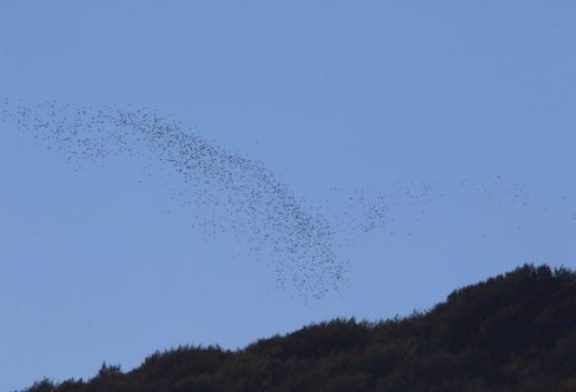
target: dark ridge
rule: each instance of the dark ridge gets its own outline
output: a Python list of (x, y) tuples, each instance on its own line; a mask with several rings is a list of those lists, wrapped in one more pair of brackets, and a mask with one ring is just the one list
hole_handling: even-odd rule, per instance
[(123, 373), (119, 367), (103, 364), (96, 376), (86, 381), (72, 379), (57, 383), (47, 379), (37, 382), (23, 392), (59, 392), (260, 391), (548, 391), (576, 391), (576, 272), (565, 268), (552, 269), (547, 266), (524, 265), (510, 272), (452, 292), (445, 301), (426, 312), (415, 312), (410, 317), (374, 322), (340, 319), (308, 326), (288, 335), (260, 340), (243, 349), (234, 352), (215, 347), (185, 346), (151, 355), (136, 369)]

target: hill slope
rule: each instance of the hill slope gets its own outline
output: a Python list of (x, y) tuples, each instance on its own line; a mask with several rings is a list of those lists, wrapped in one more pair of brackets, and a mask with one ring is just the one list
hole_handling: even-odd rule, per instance
[(442, 303), (425, 313), (418, 313), (406, 318), (371, 323), (340, 319), (307, 327), (285, 336), (261, 340), (237, 352), (225, 351), (217, 347), (184, 347), (148, 356), (140, 367), (124, 374), (117, 366), (103, 366), (95, 377), (87, 381), (69, 380), (56, 384), (44, 379), (24, 391), (29, 392), (52, 392), (241, 391), (549, 391), (576, 391), (576, 273), (564, 268), (553, 270), (546, 266), (525, 265), (511, 272), (474, 285), (456, 290)]

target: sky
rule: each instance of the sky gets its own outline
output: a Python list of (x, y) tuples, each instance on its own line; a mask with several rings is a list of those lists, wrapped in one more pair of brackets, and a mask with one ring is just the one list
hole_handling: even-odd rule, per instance
[(46, 376), (55, 380), (92, 377), (104, 361), (128, 371), (153, 352), (185, 344), (212, 345), (236, 350), (260, 338), (287, 333), (310, 323), (342, 317), (375, 321), (430, 308), (455, 289), (530, 262), (576, 268), (576, 184), (574, 148), (576, 140), (576, 30), (574, 1), (440, 1), (217, 1), (66, 1), (0, 0), (0, 391), (19, 390)]

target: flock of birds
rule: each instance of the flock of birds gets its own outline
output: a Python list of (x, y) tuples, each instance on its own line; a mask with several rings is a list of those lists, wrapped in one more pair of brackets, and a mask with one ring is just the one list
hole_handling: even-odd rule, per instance
[(120, 154), (125, 154), (153, 164), (159, 163), (181, 180), (182, 187), (175, 192), (182, 201), (202, 211), (211, 211), (209, 224), (203, 226), (211, 228), (211, 234), (237, 235), (249, 243), (255, 257), (264, 258), (274, 268), (279, 285), (307, 298), (321, 298), (326, 292), (338, 288), (345, 278), (346, 265), (335, 252), (330, 225), (327, 219), (301, 204), (287, 185), (278, 180), (274, 174), (261, 163), (231, 152), (208, 141), (198, 134), (185, 130), (181, 123), (149, 109), (104, 108), (76, 107), (49, 102), (31, 106), (5, 99), (1, 113), (3, 120), (30, 134), (36, 142), (60, 153), (72, 164), (81, 165), (87, 163), (100, 164), (110, 157)]
[[(177, 179), (178, 189), (173, 189), (173, 197), (192, 210), (211, 213), (194, 214), (196, 220), (204, 220), (205, 235), (217, 235), (234, 236), (244, 243), (248, 243), (254, 259), (265, 260), (274, 271), (279, 287), (306, 298), (320, 298), (330, 291), (339, 289), (346, 280), (349, 264), (339, 248), (350, 245), (359, 233), (382, 232), (391, 235), (395, 234), (393, 209), (402, 205), (424, 214), (424, 204), (441, 195), (437, 184), (428, 182), (408, 183), (398, 182), (387, 188), (385, 193), (364, 189), (350, 191), (340, 188), (332, 188), (326, 192), (325, 197), (313, 203), (307, 202), (293, 193), (288, 185), (282, 181), (262, 163), (221, 147), (186, 127), (174, 118), (163, 116), (153, 109), (134, 109), (116, 106), (98, 108), (63, 105), (53, 101), (35, 105), (27, 105), (7, 98), (2, 101), (0, 119), (31, 135), (34, 141), (58, 153), (78, 168), (86, 163), (101, 164), (111, 157), (124, 154), (142, 161), (148, 169), (159, 164), (166, 173)], [(489, 194), (490, 185), (463, 180), (459, 185), (475, 192)], [(530, 195), (518, 184), (513, 189), (517, 202), (527, 202)]]

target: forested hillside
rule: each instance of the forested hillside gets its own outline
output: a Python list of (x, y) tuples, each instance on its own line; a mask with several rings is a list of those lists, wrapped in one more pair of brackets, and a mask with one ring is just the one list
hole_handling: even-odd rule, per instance
[(92, 379), (57, 382), (43, 379), (24, 391), (29, 392), (53, 392), (242, 391), (554, 391), (576, 391), (576, 272), (563, 268), (553, 270), (546, 266), (524, 265), (511, 272), (452, 292), (444, 302), (425, 313), (416, 313), (406, 318), (374, 322), (362, 322), (339, 319), (317, 325), (311, 325), (285, 336), (278, 336), (258, 341), (241, 350), (233, 352), (214, 347), (185, 346), (151, 355), (137, 368), (124, 374), (118, 366), (104, 365)]

